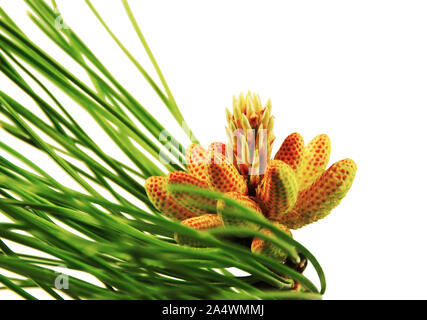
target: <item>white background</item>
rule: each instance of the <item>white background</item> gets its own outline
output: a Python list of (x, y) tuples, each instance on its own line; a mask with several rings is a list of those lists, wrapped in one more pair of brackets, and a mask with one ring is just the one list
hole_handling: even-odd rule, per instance
[[(204, 145), (214, 141), (225, 141), (225, 123), (224, 108), (230, 106), (233, 95), (251, 90), (260, 94), (263, 101), (271, 97), (275, 118), (276, 149), (289, 133), (299, 131), (307, 142), (318, 133), (327, 133), (332, 139), (331, 163), (346, 157), (354, 159), (358, 165), (358, 172), (352, 188), (341, 204), (324, 220), (294, 232), (294, 237), (309, 248), (319, 260), (326, 273), (328, 288), (325, 299), (426, 299), (427, 271), (426, 147), (427, 69), (427, 1), (226, 1), (134, 1), (130, 4), (188, 123)], [(94, 51), (122, 83), (163, 123), (173, 132), (180, 130), (129, 62), (104, 31), (82, 0), (57, 1), (65, 20)], [(93, 2), (115, 33), (146, 67), (147, 61), (119, 0), (99, 0)], [(0, 0), (1, 5), (37, 44), (53, 54), (60, 52), (27, 20), (24, 1)], [(22, 95), (1, 77), (1, 88), (16, 98)], [(58, 53), (57, 58), (70, 68), (74, 67)], [(89, 134), (98, 135), (97, 129), (88, 125)], [(0, 292), (0, 298), (14, 298), (12, 294)], [(49, 166), (49, 170), (60, 177), (62, 173)], [(40, 155), (41, 163), (47, 167), (47, 160)], [(316, 279), (311, 269), (305, 275)], [(22, 152), (26, 146), (17, 144)], [(114, 147), (104, 142), (106, 149)]]

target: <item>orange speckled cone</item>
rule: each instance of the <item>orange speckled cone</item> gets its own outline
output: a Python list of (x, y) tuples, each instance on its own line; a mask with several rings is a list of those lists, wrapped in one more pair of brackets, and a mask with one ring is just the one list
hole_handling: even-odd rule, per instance
[[(331, 140), (326, 134), (318, 134), (306, 146), (301, 135), (295, 131), (284, 140), (275, 156), (271, 158), (272, 146), (275, 139), (273, 132), (273, 117), (271, 113), (271, 100), (263, 108), (259, 96), (249, 92), (246, 96), (242, 94), (233, 100), (232, 112), (226, 111), (228, 144), (212, 142), (207, 149), (195, 144), (189, 146), (186, 151), (186, 159), (188, 172), (180, 171), (171, 172), (167, 177), (150, 177), (145, 184), (148, 196), (156, 209), (168, 216), (180, 220), (182, 224), (200, 231), (229, 226), (239, 226), (259, 230), (258, 225), (239, 217), (236, 210), (242, 210), (224, 201), (177, 190), (173, 186), (186, 185), (216, 191), (259, 214), (263, 218), (275, 223), (282, 231), (292, 236), (290, 229), (297, 229), (326, 217), (343, 199), (352, 185), (357, 169), (356, 163), (351, 158), (338, 161), (327, 169), (331, 151)], [(299, 264), (289, 260), (283, 250), (269, 242), (257, 237), (245, 240), (237, 237), (222, 238), (223, 241), (235, 241), (248, 247), (252, 252), (270, 257), (300, 272), (305, 269), (307, 261), (303, 256)], [(192, 238), (175, 233), (175, 239), (178, 244), (196, 247), (207, 246)], [(261, 233), (272, 235), (268, 229), (262, 228)], [(294, 290), (301, 290), (296, 282)]]

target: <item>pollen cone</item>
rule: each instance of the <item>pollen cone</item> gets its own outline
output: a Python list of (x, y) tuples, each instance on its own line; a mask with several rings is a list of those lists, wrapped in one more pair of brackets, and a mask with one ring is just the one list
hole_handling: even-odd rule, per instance
[(286, 225), (290, 228), (296, 229), (323, 218), (329, 214), (340, 202), (344, 198), (351, 186), (355, 176), (357, 168), (356, 163), (350, 159), (345, 159), (335, 163), (326, 171), (308, 188), (300, 192), (296, 203), (292, 210), (283, 215), (276, 216), (274, 220)]
[[(217, 209), (218, 215), (223, 219), (224, 225), (233, 226), (243, 226), (254, 229), (258, 229), (257, 225), (249, 221), (233, 216), (233, 213), (241, 211), (237, 208), (226, 204), (223, 200), (219, 200), (217, 204)], [(262, 217), (262, 211), (258, 204), (250, 197), (241, 194), (236, 192), (226, 193), (226, 196), (244, 206), (257, 212)]]
[(157, 209), (165, 214), (178, 220), (182, 220), (197, 216), (197, 214), (189, 210), (182, 206), (176, 201), (173, 198), (166, 188), (166, 177), (152, 176), (147, 179), (145, 183), (146, 192), (151, 202)]
[(209, 189), (208, 183), (201, 180), (197, 178), (186, 172), (180, 171), (175, 171), (170, 173), (167, 178), (167, 189), (170, 193), (173, 199), (188, 210), (195, 213), (199, 215), (207, 213), (216, 213), (216, 200), (208, 197), (190, 192), (182, 192), (173, 187), (185, 186), (205, 189)]
[[(180, 223), (189, 227), (200, 231), (209, 229), (216, 228), (223, 226), (222, 219), (216, 214), (207, 214), (187, 219)], [(196, 239), (195, 238), (183, 235), (180, 235), (176, 233), (174, 237), (176, 242), (181, 245), (186, 245), (188, 246), (201, 248), (207, 246)]]
[[(255, 237), (252, 242), (251, 247), (251, 251), (255, 253), (262, 254), (279, 261), (283, 262), (287, 259), (287, 254), (282, 250), (270, 242), (260, 238)], [(293, 235), (290, 230), (282, 224), (276, 223), (276, 226), (284, 232), (291, 236)], [(267, 229), (261, 229), (261, 232), (269, 236), (273, 236), (272, 235), (271, 231)]]
[(298, 193), (297, 181), (293, 169), (287, 164), (279, 160), (271, 160), (268, 165), (263, 179), (257, 189), (257, 197), (258, 201), (262, 206), (263, 212), (268, 219), (276, 219), (282, 215), (284, 215), (286, 211), (292, 209), (297, 199)]

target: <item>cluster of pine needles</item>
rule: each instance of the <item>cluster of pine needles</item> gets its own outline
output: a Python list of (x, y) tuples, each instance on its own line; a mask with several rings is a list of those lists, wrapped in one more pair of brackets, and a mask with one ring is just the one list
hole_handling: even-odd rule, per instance
[[(85, 82), (65, 68), (28, 35), (0, 8), (0, 72), (21, 91), (17, 97), (9, 96), (7, 87), (0, 90), (0, 125), (3, 131), (47, 155), (78, 184), (81, 190), (67, 186), (50, 175), (29, 157), (24, 156), (16, 147), (0, 140), (0, 212), (8, 221), (0, 223), (0, 289), (12, 291), (26, 299), (35, 299), (28, 289), (38, 288), (56, 299), (304, 299), (319, 299), (325, 290), (325, 278), (319, 263), (306, 248), (270, 223), (236, 202), (212, 191), (188, 189), (182, 192), (196, 192), (225, 201), (241, 210), (242, 217), (271, 230), (274, 238), (244, 228), (226, 227), (218, 231), (200, 233), (160, 214), (150, 203), (142, 184), (151, 175), (164, 175), (166, 171), (185, 170), (183, 144), (171, 149), (161, 137), (167, 130), (109, 71), (71, 28), (57, 28), (58, 11), (55, 1), (25, 0), (32, 21), (51, 41), (86, 72), (89, 80)], [(104, 28), (134, 65), (180, 125), (186, 123), (126, 0), (122, 1), (128, 16), (157, 74), (158, 84), (110, 29), (91, 2), (87, 0), (87, 4)], [(251, 253), (246, 247), (227, 241), (219, 241), (215, 234), (260, 236), (271, 241), (286, 252), (291, 259), (297, 262), (301, 253), (318, 273), (320, 288), (290, 267), (263, 256)], [(85, 124), (72, 117), (66, 104), (49, 90), (52, 84), (91, 116), (134, 165), (130, 166), (103, 151), (85, 131)], [(209, 248), (200, 249), (176, 245), (173, 236), (175, 232), (209, 244)], [(69, 272), (66, 286), (57, 286), (58, 267)], [(41, 117), (21, 100), (30, 98), (46, 117)], [(185, 129), (191, 142), (198, 143), (193, 132)], [(157, 162), (160, 152), (169, 164)], [(302, 290), (292, 290), (295, 281), (301, 284)], [(132, 198), (139, 199), (146, 207), (134, 203)], [(28, 254), (28, 249), (33, 249), (41, 254)]]

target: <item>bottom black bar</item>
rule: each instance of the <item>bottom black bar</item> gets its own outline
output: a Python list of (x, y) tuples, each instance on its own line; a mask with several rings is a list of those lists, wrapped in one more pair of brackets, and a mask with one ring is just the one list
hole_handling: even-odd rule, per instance
[(383, 317), (390, 313), (396, 318), (400, 314), (408, 318), (413, 313), (426, 310), (424, 301), (418, 301), (414, 303), (410, 301), (401, 302), (397, 301), (305, 301), (285, 300), (279, 301), (265, 300), (261, 301), (241, 300), (225, 301), (221, 300), (187, 301), (182, 300), (164, 301), (10, 301), (2, 300), (0, 304), (0, 308), (4, 311), (8, 310), (20, 315), (27, 313), (33, 317), (39, 314), (45, 318), (51, 315), (56, 318), (60, 315), (65, 315), (70, 318), (79, 320), (83, 317), (87, 317), (86, 308), (92, 308), (91, 312), (95, 312), (96, 318), (100, 319), (104, 315), (112, 318), (119, 316), (118, 320), (126, 319), (130, 317), (137, 320), (142, 319), (271, 319), (300, 320), (307, 319), (313, 316), (317, 318), (328, 318), (332, 316), (336, 316), (343, 320), (348, 318), (365, 319), (367, 315), (371, 317), (377, 315)]

